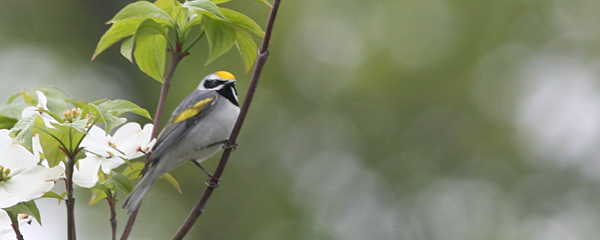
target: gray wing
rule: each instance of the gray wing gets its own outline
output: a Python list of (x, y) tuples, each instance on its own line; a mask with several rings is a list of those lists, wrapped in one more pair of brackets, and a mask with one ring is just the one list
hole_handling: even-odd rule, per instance
[[(218, 93), (214, 91), (196, 90), (187, 97), (181, 103), (174, 111), (169, 121), (162, 130), (157, 139), (157, 141), (153, 148), (148, 164), (152, 164), (158, 160), (164, 153), (171, 146), (180, 140), (180, 139), (195, 123), (201, 119), (213, 109), (213, 107), (217, 101)], [(180, 121), (175, 122), (182, 113), (201, 101), (203, 101), (212, 98), (199, 112), (192, 116)]]

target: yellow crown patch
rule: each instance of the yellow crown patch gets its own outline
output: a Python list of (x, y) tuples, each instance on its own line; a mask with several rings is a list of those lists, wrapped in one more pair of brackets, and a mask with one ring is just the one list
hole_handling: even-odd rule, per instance
[(224, 79), (235, 80), (235, 76), (232, 74), (226, 71), (219, 71), (215, 73), (219, 78)]

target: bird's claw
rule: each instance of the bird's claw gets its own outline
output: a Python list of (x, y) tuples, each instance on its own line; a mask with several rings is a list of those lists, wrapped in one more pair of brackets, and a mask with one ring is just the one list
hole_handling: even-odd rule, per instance
[(213, 179), (211, 178), (207, 180), (206, 179), (205, 183), (208, 187), (213, 188), (217, 188), (219, 185), (220, 179), (217, 179), (217, 182), (212, 182), (211, 180)]

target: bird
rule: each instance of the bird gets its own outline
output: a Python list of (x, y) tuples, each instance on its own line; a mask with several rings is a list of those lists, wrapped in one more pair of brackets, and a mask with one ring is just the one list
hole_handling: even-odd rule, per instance
[(235, 83), (234, 75), (226, 71), (219, 71), (208, 75), (199, 83), (198, 87), (179, 104), (173, 112), (168, 122), (158, 136), (156, 142), (151, 151), (145, 166), (141, 173), (143, 177), (124, 201), (123, 208), (131, 213), (140, 207), (143, 197), (155, 181), (166, 173), (191, 160), (211, 177), (211, 175), (199, 164), (215, 154), (224, 147), (236, 121), (240, 111)]

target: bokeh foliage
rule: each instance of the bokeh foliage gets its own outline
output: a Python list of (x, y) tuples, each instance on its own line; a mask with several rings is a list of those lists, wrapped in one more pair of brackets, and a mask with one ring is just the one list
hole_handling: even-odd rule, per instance
[[(597, 175), (598, 144), (597, 123), (598, 70), (600, 31), (597, 0), (465, 1), (429, 0), (345, 1), (310, 1), (283, 1), (273, 37), (270, 56), (250, 114), (219, 189), (192, 234), (197, 238), (216, 239), (592, 239), (598, 237), (600, 184)], [(68, 93), (81, 99), (94, 94), (107, 95), (124, 92), (143, 108), (153, 109), (159, 86), (121, 56), (118, 48), (109, 48), (92, 63), (88, 63), (97, 41), (109, 27), (101, 25), (131, 1), (9, 1), (0, 11), (1, 30), (0, 79), (9, 89), (17, 79), (21, 89), (35, 83), (75, 85), (77, 90)], [(183, 167), (172, 173), (181, 182), (182, 196), (165, 182), (157, 183), (142, 207), (153, 211), (142, 212), (133, 234), (141, 239), (166, 239), (175, 231), (203, 189), (204, 177), (193, 167)], [(197, 46), (196, 51), (182, 62), (174, 78), (164, 119), (206, 74), (222, 69), (236, 74), (242, 99), (247, 82), (238, 55), (229, 51), (205, 67), (209, 49)], [(88, 239), (108, 231), (103, 206), (79, 213), (90, 218), (82, 221), (81, 232), (90, 234)], [(221, 6), (249, 15), (261, 26), (265, 23), (264, 6), (253, 1), (230, 1)], [(86, 79), (99, 79), (119, 88), (90, 88)], [(163, 219), (164, 215), (181, 215), (181, 219)], [(206, 167), (212, 169), (216, 161), (208, 160)], [(8, 89), (5, 96), (20, 90)], [(78, 69), (95, 69), (81, 73)]]

